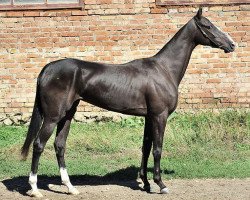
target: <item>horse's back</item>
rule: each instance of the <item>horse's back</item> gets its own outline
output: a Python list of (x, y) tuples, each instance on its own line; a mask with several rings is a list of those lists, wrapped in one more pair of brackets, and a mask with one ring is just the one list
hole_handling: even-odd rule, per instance
[[(140, 115), (146, 115), (147, 111), (147, 98), (150, 82), (152, 82), (152, 75), (157, 76), (157, 69), (153, 60), (147, 59), (140, 59), (124, 64), (119, 65), (113, 64), (105, 64), (85, 61), (74, 59), (65, 59), (50, 63), (43, 69), (40, 78), (40, 86), (46, 99), (60, 99), (60, 98), (73, 100), (81, 99), (94, 105), (110, 110), (127, 114)], [(70, 96), (65, 97), (65, 95), (72, 95)]]
[(110, 110), (123, 113), (130, 114), (136, 114), (141, 115), (145, 113), (146, 107), (145, 95), (147, 84), (147, 75), (140, 65), (142, 64), (138, 61), (139, 62), (128, 63), (120, 65), (110, 64), (101, 64), (85, 63), (88, 65), (81, 67), (82, 74), (81, 89), (82, 87), (80, 95), (84, 100), (97, 106)]

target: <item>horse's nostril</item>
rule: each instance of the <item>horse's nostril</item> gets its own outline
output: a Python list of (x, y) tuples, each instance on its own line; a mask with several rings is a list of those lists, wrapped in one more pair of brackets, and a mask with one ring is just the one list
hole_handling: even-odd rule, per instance
[(235, 46), (234, 42), (233, 44), (232, 42), (231, 47), (234, 48)]

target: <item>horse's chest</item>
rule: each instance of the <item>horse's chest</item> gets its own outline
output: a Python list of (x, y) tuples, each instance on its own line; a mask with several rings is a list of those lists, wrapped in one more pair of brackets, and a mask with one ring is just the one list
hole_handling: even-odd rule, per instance
[(159, 83), (152, 85), (149, 89), (149, 105), (152, 111), (152, 112), (159, 113), (164, 112), (162, 111), (168, 110), (170, 113), (174, 111), (177, 105), (178, 99), (178, 92), (176, 88), (173, 84), (170, 83), (166, 84), (160, 84)]

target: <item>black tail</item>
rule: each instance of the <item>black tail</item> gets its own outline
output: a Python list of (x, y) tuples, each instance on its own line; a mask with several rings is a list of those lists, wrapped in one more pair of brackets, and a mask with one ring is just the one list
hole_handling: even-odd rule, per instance
[(37, 134), (40, 129), (42, 122), (42, 115), (40, 101), (39, 88), (37, 85), (37, 90), (35, 100), (33, 111), (30, 124), (25, 141), (21, 149), (21, 155), (23, 160), (27, 160), (26, 159), (28, 155), (30, 146), (33, 141), (37, 135)]

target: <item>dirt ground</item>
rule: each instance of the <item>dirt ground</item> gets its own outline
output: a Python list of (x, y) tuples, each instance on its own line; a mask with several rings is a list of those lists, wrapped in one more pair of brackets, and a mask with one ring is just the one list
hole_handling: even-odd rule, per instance
[[(151, 182), (152, 188), (152, 193), (147, 193), (141, 189), (141, 182), (133, 181), (104, 181), (98, 182), (98, 180), (87, 180), (81, 181), (73, 180), (72, 182), (80, 192), (78, 196), (66, 195), (67, 190), (65, 186), (60, 186), (60, 177), (50, 178), (43, 177), (40, 178), (38, 187), (44, 196), (41, 200), (77, 200), (79, 199), (90, 200), (153, 200), (168, 199), (175, 200), (218, 200), (250, 200), (250, 178), (246, 179), (209, 179), (179, 180), (178, 179), (165, 181), (170, 189), (170, 194), (159, 194), (159, 189), (155, 184)], [(0, 182), (0, 200), (12, 200), (14, 199), (21, 200), (32, 199), (28, 196), (30, 187), (27, 183), (27, 177), (17, 177), (19, 178), (6, 179)]]

